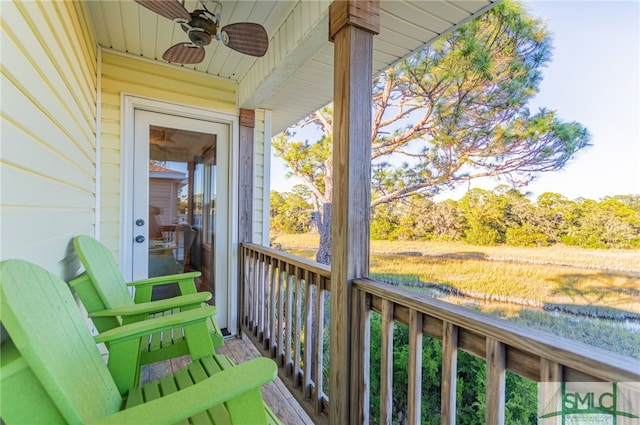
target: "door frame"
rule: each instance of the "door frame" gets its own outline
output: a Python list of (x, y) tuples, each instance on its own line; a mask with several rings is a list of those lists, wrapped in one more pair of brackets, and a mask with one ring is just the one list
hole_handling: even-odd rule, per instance
[(226, 265), (228, 278), (226, 307), (228, 330), (233, 334), (238, 327), (238, 201), (238, 185), (239, 131), (239, 115), (161, 100), (144, 97), (122, 92), (121, 97), (121, 138), (120, 187), (119, 262), (121, 271), (126, 281), (131, 281), (132, 259), (132, 241), (134, 237), (131, 224), (133, 220), (133, 186), (129, 183), (133, 181), (133, 170), (135, 121), (134, 114), (136, 109), (188, 118), (225, 124), (229, 126), (229, 158), (228, 195), (229, 203), (226, 222), (228, 229), (228, 239), (226, 246), (228, 260)]

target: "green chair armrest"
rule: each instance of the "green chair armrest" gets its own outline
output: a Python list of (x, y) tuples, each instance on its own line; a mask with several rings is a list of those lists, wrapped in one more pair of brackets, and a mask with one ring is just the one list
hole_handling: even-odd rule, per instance
[(215, 307), (207, 305), (196, 309), (188, 310), (174, 314), (151, 319), (122, 326), (103, 332), (93, 338), (97, 343), (106, 342), (115, 343), (135, 338), (139, 338), (153, 333), (193, 324), (200, 322), (214, 315), (218, 311)]
[(160, 285), (163, 284), (178, 282), (193, 279), (201, 276), (201, 272), (190, 272), (184, 273), (164, 276), (160, 276), (147, 279), (139, 280), (127, 283), (127, 286), (139, 287)]
[(89, 318), (98, 317), (125, 316), (132, 316), (160, 312), (182, 307), (196, 307), (212, 298), (211, 292), (199, 292), (195, 294), (184, 295), (171, 298), (115, 308), (106, 310), (98, 311), (89, 314)]
[(179, 391), (120, 412), (92, 423), (96, 425), (110, 425), (151, 423), (156, 424), (173, 424), (215, 406), (254, 390), (276, 378), (277, 366), (272, 360), (265, 358), (257, 358), (234, 367), (220, 372), (192, 386)]

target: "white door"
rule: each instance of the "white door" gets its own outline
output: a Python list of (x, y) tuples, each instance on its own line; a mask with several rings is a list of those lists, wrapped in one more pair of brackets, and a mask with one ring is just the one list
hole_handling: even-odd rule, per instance
[(128, 235), (131, 255), (131, 276), (133, 280), (188, 271), (200, 271), (202, 275), (197, 282), (199, 289), (212, 291), (218, 309), (217, 320), (222, 328), (227, 328), (229, 283), (229, 259), (227, 254), (229, 237), (229, 192), (230, 124), (135, 109), (134, 118), (133, 151), (130, 196), (131, 214), (123, 215), (131, 218)]

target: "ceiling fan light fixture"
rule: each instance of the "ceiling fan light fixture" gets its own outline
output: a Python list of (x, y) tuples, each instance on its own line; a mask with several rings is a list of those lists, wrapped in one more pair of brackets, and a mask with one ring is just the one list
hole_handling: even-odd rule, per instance
[(210, 33), (200, 28), (191, 28), (188, 33), (188, 36), (192, 43), (198, 46), (205, 46), (211, 43), (212, 37)]

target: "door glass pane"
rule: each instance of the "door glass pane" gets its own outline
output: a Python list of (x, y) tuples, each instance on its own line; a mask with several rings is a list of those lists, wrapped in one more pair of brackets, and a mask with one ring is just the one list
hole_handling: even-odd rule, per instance
[[(149, 167), (149, 263), (148, 277), (152, 277), (194, 271), (202, 271), (202, 277), (197, 280), (198, 290), (214, 290), (211, 270), (213, 266), (213, 249), (206, 249), (211, 236), (207, 232), (203, 217), (206, 210), (207, 195), (205, 189), (208, 183), (206, 158), (213, 156), (210, 152), (216, 152), (216, 135), (156, 126), (150, 126)], [(154, 290), (153, 300), (177, 295), (178, 291), (175, 285), (168, 285)]]

